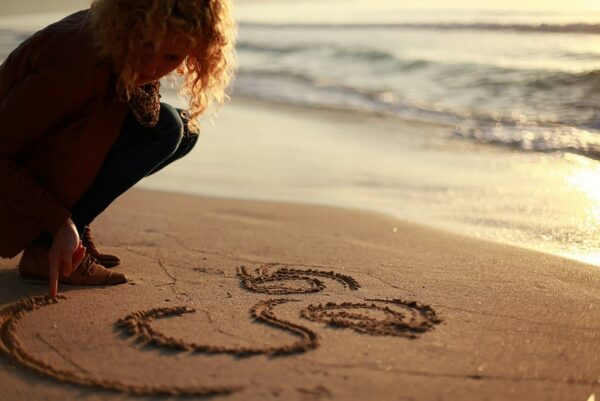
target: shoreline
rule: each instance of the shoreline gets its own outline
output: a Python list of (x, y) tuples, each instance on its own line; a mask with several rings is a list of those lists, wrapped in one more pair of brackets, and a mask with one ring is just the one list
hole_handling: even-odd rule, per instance
[[(361, 214), (379, 219), (391, 219), (397, 222), (397, 227), (393, 226), (392, 231), (397, 233), (398, 227), (407, 225), (416, 228), (420, 228), (426, 230), (432, 230), (453, 237), (462, 238), (466, 240), (486, 243), (496, 246), (514, 248), (523, 251), (547, 256), (562, 259), (571, 263), (576, 263), (585, 268), (589, 268), (594, 271), (600, 267), (600, 263), (593, 263), (585, 259), (568, 256), (525, 246), (517, 243), (511, 243), (498, 241), (491, 239), (483, 238), (462, 233), (455, 229), (441, 227), (434, 224), (428, 224), (424, 222), (403, 220), (403, 219), (390, 213), (374, 209), (365, 209), (351, 206), (321, 203), (300, 202), (271, 199), (256, 199), (240, 197), (223, 197), (212, 195), (192, 192), (147, 188), (143, 186), (136, 186), (134, 190), (162, 193), (167, 196), (170, 195), (196, 197), (216, 202), (221, 201), (244, 202), (275, 205), (280, 204), (298, 208), (307, 207), (312, 207), (343, 211), (351, 213)], [(600, 268), (596, 271), (600, 272)]]
[[(570, 174), (585, 173), (599, 163), (575, 155), (529, 153), (448, 138), (448, 126), (411, 121), (402, 121), (393, 117), (276, 103), (246, 98), (236, 98), (224, 107), (214, 124), (204, 118), (198, 149), (164, 173), (161, 177), (150, 177), (139, 185), (144, 188), (235, 199), (249, 199), (335, 206), (377, 212), (451, 232), (562, 256), (600, 266), (599, 243), (594, 242), (595, 229), (587, 227), (590, 216), (582, 215), (580, 209), (592, 209), (596, 203), (592, 189), (573, 187)], [(553, 239), (577, 235), (592, 239), (590, 244)], [(177, 103), (177, 98), (166, 93), (166, 101)], [(573, 218), (578, 225), (565, 228)], [(556, 173), (564, 169), (563, 177)]]

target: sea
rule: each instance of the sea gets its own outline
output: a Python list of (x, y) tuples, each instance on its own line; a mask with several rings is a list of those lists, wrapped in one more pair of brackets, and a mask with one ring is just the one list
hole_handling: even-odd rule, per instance
[(529, 151), (568, 151), (600, 160), (600, 14), (467, 12), (429, 13), (403, 11), (390, 5), (384, 11), (371, 4), (371, 12), (358, 8), (357, 15), (331, 21), (322, 17), (307, 21), (277, 22), (256, 20), (241, 24), (238, 48), (241, 68), (236, 87), (237, 93), (288, 103), (366, 111), (407, 119), (415, 119), (455, 126), (450, 135), (470, 140)]
[[(177, 171), (148, 183), (149, 187), (218, 196), (330, 204), (373, 210), (472, 236), (525, 247), (600, 264), (600, 40), (600, 10), (532, 10), (411, 8), (396, 1), (293, 1), (288, 2), (258, 1), (241, 2), (236, 10), (239, 31), (237, 45), (239, 66), (231, 97), (268, 104), (283, 104), (303, 110), (325, 110), (384, 119), (388, 125), (420, 124), (435, 132), (435, 154), (411, 159), (409, 140), (402, 152), (390, 153), (389, 136), (369, 136), (369, 141), (381, 143), (369, 147), (371, 160), (385, 157), (396, 162), (406, 155), (417, 176), (435, 164), (439, 167), (422, 180), (409, 178), (403, 165), (390, 165), (381, 173), (378, 162), (345, 169), (343, 175), (345, 197), (331, 197), (326, 190), (302, 192), (287, 172), (285, 184), (273, 190), (261, 177), (224, 180), (236, 191), (189, 180), (177, 187)], [(0, 17), (0, 60), (26, 37), (55, 18), (57, 14)], [(312, 185), (305, 185), (307, 166), (293, 158), (304, 188), (330, 185), (336, 178), (315, 177)], [(290, 144), (303, 144), (303, 137), (286, 134), (286, 148), (268, 148), (273, 152), (289, 152)], [(336, 137), (339, 142), (363, 144), (365, 139), (356, 134)], [(349, 180), (367, 171), (370, 176), (396, 177), (392, 180)], [(427, 136), (427, 129), (414, 129), (414, 136)], [(408, 214), (407, 208), (422, 208), (422, 213)], [(448, 171), (463, 172), (446, 180)], [(335, 151), (323, 158), (336, 158)], [(282, 157), (277, 163), (289, 163)], [(413, 167), (424, 162), (423, 169)], [(278, 171), (274, 163), (269, 171)]]

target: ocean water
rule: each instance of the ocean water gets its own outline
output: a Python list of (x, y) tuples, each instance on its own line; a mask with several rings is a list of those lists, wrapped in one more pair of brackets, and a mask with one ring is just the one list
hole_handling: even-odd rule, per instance
[[(206, 195), (338, 205), (378, 211), (468, 235), (522, 246), (600, 264), (600, 80), (600, 12), (510, 12), (467, 10), (407, 10), (391, 2), (349, 2), (342, 8), (339, 2), (247, 2), (239, 6), (239, 70), (231, 97), (262, 104), (256, 111), (233, 105), (224, 108), (214, 127), (206, 121), (197, 152), (141, 183), (145, 187)], [(59, 18), (61, 14), (0, 17), (0, 60), (36, 29)], [(298, 113), (276, 107), (263, 121), (264, 104), (286, 104)], [(336, 126), (316, 124), (324, 108)], [(241, 133), (233, 118), (241, 118), (251, 134)], [(174, 92), (165, 89), (164, 99), (176, 103)]]
[[(234, 95), (299, 105), (367, 112), (451, 126), (448, 136), (526, 151), (567, 151), (600, 160), (600, 12), (553, 12), (549, 13), (481, 11), (408, 11), (392, 2), (382, 2), (376, 7), (354, 2), (355, 7), (344, 7), (340, 13), (339, 3), (325, 2), (319, 5), (289, 7), (282, 15), (282, 5), (241, 4), (238, 49), (240, 67), (234, 90)], [(36, 29), (57, 18), (60, 14), (0, 17), (0, 60)]]
[(527, 151), (566, 151), (600, 159), (600, 14), (547, 14), (455, 12), (441, 15), (393, 12), (394, 6), (388, 5), (388, 14), (380, 11), (365, 15), (345, 15), (343, 20), (328, 21), (321, 16), (313, 16), (313, 21), (297, 22), (249, 21), (241, 23), (239, 44), (240, 70), (235, 89), (237, 94), (295, 104), (363, 111), (453, 126), (447, 134), (454, 137)]

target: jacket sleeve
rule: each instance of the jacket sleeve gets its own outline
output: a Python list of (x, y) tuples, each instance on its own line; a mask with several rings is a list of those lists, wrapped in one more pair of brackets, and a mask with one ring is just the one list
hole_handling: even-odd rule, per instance
[(90, 99), (90, 82), (83, 82), (75, 76), (71, 76), (59, 71), (43, 71), (25, 77), (10, 88), (0, 99), (0, 193), (5, 204), (18, 215), (40, 221), (41, 227), (53, 235), (70, 216), (70, 212), (58, 199), (33, 176), (24, 164), (18, 160), (19, 152), (31, 145), (43, 135), (56, 126), (66, 117), (75, 112)]

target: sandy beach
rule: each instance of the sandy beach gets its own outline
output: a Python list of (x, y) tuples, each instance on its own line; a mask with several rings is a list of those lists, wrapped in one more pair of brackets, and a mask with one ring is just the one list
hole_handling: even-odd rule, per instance
[(5, 307), (21, 299), (46, 294), (48, 284), (18, 277), (15, 260), (2, 260), (0, 287), (3, 356), (0, 361), (0, 400), (131, 399), (134, 393), (218, 393), (215, 399), (248, 400), (439, 400), (535, 400), (583, 400), (600, 391), (598, 292), (600, 273), (596, 268), (553, 256), (449, 234), (375, 214), (327, 207), (217, 199), (139, 190), (129, 192), (92, 226), (100, 249), (120, 254), (130, 284), (107, 288), (60, 287), (63, 298), (52, 304), (38, 298), (33, 306), (25, 303)]
[[(94, 238), (101, 251), (117, 254), (124, 263), (115, 268), (129, 277), (127, 285), (91, 288), (61, 285), (59, 299), (48, 299), (48, 283), (18, 276), (18, 257), (0, 262), (0, 401), (43, 400), (337, 400), (341, 401), (418, 400), (570, 400), (595, 401), (600, 395), (600, 166), (592, 151), (598, 150), (597, 106), (587, 92), (597, 84), (597, 43), (579, 16), (552, 23), (577, 23), (580, 37), (554, 24), (548, 36), (537, 28), (549, 26), (516, 14), (521, 31), (497, 24), (495, 12), (468, 24), (431, 26), (429, 10), (421, 16), (428, 25), (387, 26), (405, 13), (374, 9), (365, 27), (361, 10), (338, 15), (339, 4), (248, 1), (239, 42), (242, 61), (233, 98), (213, 121), (204, 118), (197, 150), (122, 196), (91, 225)], [(50, 22), (90, 3), (83, 0), (62, 0), (58, 2), (8, 2), (0, 4), (0, 57), (6, 57), (23, 39)], [(548, 104), (570, 124), (545, 123), (541, 111), (527, 107)], [(290, 27), (272, 11), (281, 8), (305, 25)], [(313, 19), (330, 15), (350, 25), (331, 26)], [(471, 117), (450, 113), (459, 99)], [(163, 101), (176, 104), (178, 98), (164, 85)], [(559, 125), (566, 131), (543, 131)]]

